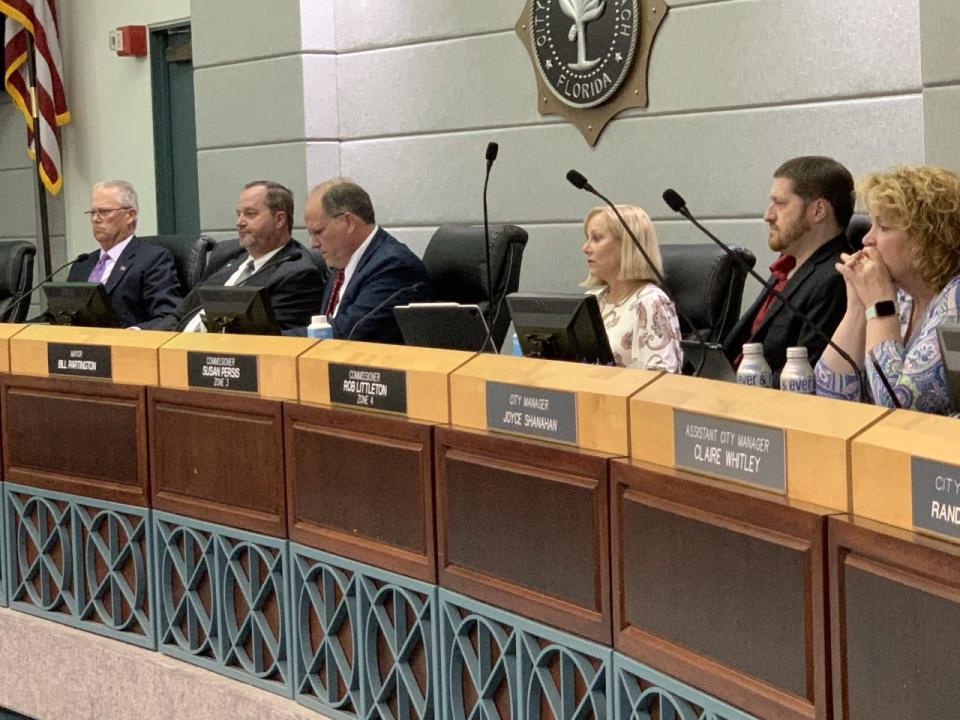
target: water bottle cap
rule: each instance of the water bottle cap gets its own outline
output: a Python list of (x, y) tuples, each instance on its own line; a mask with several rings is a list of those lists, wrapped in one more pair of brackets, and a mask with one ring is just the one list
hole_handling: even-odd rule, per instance
[(763, 349), (762, 343), (745, 343), (742, 348), (742, 352), (744, 356), (750, 355), (754, 355), (758, 354), (762, 355)]
[(787, 359), (802, 359), (806, 360), (808, 356), (807, 348), (802, 346), (788, 348), (786, 353)]
[(327, 317), (324, 313), (320, 315), (313, 315), (311, 318), (311, 324), (327, 324)]

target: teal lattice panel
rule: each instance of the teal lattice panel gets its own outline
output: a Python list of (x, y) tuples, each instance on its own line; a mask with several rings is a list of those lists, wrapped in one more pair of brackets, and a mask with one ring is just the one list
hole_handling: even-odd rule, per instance
[(6, 534), (6, 520), (4, 483), (0, 482), (0, 607), (7, 607), (7, 593), (6, 580), (8, 576), (7, 571)]
[(153, 575), (149, 510), (7, 483), (3, 488), (6, 545), (8, 602), (12, 608), (144, 647), (155, 649), (152, 595)]
[(443, 717), (447, 720), (604, 720), (612, 714), (608, 685), (612, 670), (612, 653), (609, 649), (450, 592), (439, 589), (442, 695)]
[(614, 652), (615, 696), (615, 720), (650, 720), (655, 717), (664, 720), (756, 720), (758, 719), (622, 655)]
[(286, 541), (160, 512), (154, 512), (154, 530), (156, 541), (158, 649), (164, 653), (287, 697), (292, 695), (292, 676), (288, 658), (290, 616), (287, 588), (287, 545)]
[(291, 583), (295, 698), (300, 703), (331, 716), (342, 718), (385, 718), (393, 720), (429, 720), (437, 716), (434, 703), (438, 688), (436, 659), (436, 599), (434, 586), (291, 543)]

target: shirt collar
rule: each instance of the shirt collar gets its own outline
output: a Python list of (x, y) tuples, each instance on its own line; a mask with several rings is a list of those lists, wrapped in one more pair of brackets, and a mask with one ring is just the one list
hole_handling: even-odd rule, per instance
[(109, 250), (105, 251), (101, 250), (101, 252), (106, 254), (115, 263), (123, 252), (134, 236), (133, 233), (124, 240), (111, 247)]

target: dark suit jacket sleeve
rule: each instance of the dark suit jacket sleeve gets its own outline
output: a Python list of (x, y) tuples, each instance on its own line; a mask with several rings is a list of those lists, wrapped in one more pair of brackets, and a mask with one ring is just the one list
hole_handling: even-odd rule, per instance
[(171, 312), (159, 318), (146, 323), (141, 324), (141, 329), (160, 330), (178, 330), (180, 324), (185, 317), (189, 317), (200, 307), (199, 302), (199, 295), (195, 287), (186, 297), (178, 302)]
[(140, 327), (144, 327), (171, 314), (180, 302), (179, 282), (173, 257), (169, 252), (163, 252), (144, 271), (142, 284), (145, 309), (147, 319)]
[[(347, 338), (357, 323), (393, 293), (402, 288), (410, 286), (418, 282), (430, 282), (422, 265), (409, 263), (403, 255), (390, 254), (377, 264), (376, 268), (368, 274), (358, 274), (351, 279), (351, 285), (355, 280), (363, 284), (358, 286), (356, 297), (330, 320), (336, 338)], [(401, 338), (392, 307), (418, 298), (411, 293), (401, 293), (394, 301), (371, 315), (353, 332), (352, 339), (385, 342), (399, 342)]]
[[(817, 294), (811, 297), (808, 303), (801, 307), (823, 332), (826, 336), (830, 337), (844, 316), (846, 308), (845, 284), (842, 275), (834, 270), (834, 274), (830, 279), (819, 286)], [(809, 363), (814, 367), (827, 345), (826, 339), (818, 333), (814, 327), (805, 323), (797, 338), (797, 345), (807, 347)]]
[(311, 316), (322, 313), (323, 276), (317, 267), (305, 267), (284, 277), (271, 291), (271, 302), (275, 317), (281, 327), (285, 329), (309, 324)]

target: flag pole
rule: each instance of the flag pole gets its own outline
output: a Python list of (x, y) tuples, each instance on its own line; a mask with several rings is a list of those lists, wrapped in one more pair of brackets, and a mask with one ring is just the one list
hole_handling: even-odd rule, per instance
[(42, 146), (40, 132), (40, 121), (37, 97), (37, 87), (35, 49), (33, 35), (27, 31), (27, 50), (33, 124), (34, 153), (39, 215), (40, 219), (40, 237), (42, 245), (42, 254), (45, 273), (49, 273), (52, 266), (46, 190), (42, 180), (41, 171), (41, 164)]

